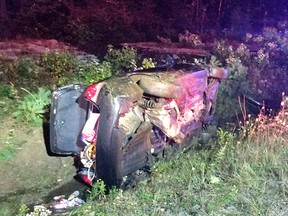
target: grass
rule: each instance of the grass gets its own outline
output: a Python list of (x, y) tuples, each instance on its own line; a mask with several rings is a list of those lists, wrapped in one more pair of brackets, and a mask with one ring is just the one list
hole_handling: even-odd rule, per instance
[[(111, 190), (109, 194), (105, 194), (103, 187), (103, 182), (99, 181), (95, 184), (86, 204), (74, 210), (71, 215), (177, 215), (284, 215), (288, 214), (288, 165), (287, 160), (288, 152), (287, 141), (286, 111), (282, 110), (276, 118), (267, 118), (261, 114), (255, 121), (245, 117), (238, 135), (228, 131), (218, 130), (218, 140), (212, 143), (207, 148), (199, 150), (194, 149), (186, 153), (180, 153), (176, 159), (156, 163), (152, 169), (151, 178), (144, 180), (132, 188), (124, 191), (116, 189)], [(32, 96), (25, 101), (23, 97), (20, 103), (16, 103), (19, 95), (15, 86), (12, 84), (4, 86), (0, 89), (0, 115), (5, 116), (20, 108), (21, 113), (35, 114), (42, 113), (42, 103), (38, 104), (36, 99)], [(0, 139), (0, 161), (15, 157), (16, 145), (15, 137), (12, 132)], [(66, 68), (61, 59), (52, 56), (51, 60), (47, 61), (47, 69), (50, 65), (53, 74), (55, 62), (56, 73), (49, 76), (56, 77), (66, 73), (70, 75), (70, 67)], [(26, 63), (19, 73), (26, 76), (30, 70)], [(94, 69), (107, 75), (105, 66)], [(122, 67), (121, 58), (114, 62), (117, 66)], [(85, 77), (88, 80), (95, 75), (93, 71)], [(2, 208), (1, 213), (9, 210)], [(26, 122), (33, 118), (27, 117)], [(5, 123), (1, 117), (1, 124)], [(22, 103), (22, 108), (18, 105)], [(40, 180), (44, 182), (45, 178)]]
[[(279, 131), (265, 123), (267, 127), (263, 131), (259, 125), (251, 129), (255, 131), (248, 136), (240, 139), (238, 135), (225, 131), (219, 130), (218, 139), (210, 148), (199, 150), (193, 150), (179, 155), (177, 159), (155, 163), (151, 178), (141, 182), (136, 186), (125, 191), (113, 190), (109, 195), (99, 196), (99, 189), (92, 191), (93, 199), (89, 199), (86, 204), (75, 210), (72, 215), (148, 215), (276, 215), (286, 215), (288, 211), (288, 162), (287, 130), (279, 136)], [(276, 123), (279, 116), (269, 121)], [(99, 187), (99, 181), (95, 187)], [(242, 127), (240, 134), (244, 131)]]
[(3, 123), (3, 121), (4, 121), (6, 117), (11, 116), (11, 110), (13, 111), (17, 110), (16, 109), (15, 101), (12, 99), (8, 98), (0, 97), (0, 122)]
[[(17, 149), (19, 146), (19, 144), (16, 144), (15, 141), (15, 129), (14, 128), (4, 131), (1, 132), (5, 134), (2, 134), (0, 137), (0, 161), (5, 160), (7, 160), (12, 158), (15, 156)], [(5, 122), (0, 123), (3, 124), (5, 124)], [(8, 119), (7, 117), (6, 119)]]
[[(288, 151), (287, 146), (283, 147), (283, 140), (275, 140), (273, 146), (263, 140), (259, 140), (252, 143), (248, 142), (230, 144), (227, 148), (220, 161), (215, 158), (211, 150), (202, 150), (181, 154), (179, 158), (175, 160), (159, 163), (154, 166), (152, 178), (140, 183), (134, 188), (124, 191), (117, 191), (113, 194), (101, 199), (88, 201), (85, 205), (75, 211), (73, 215), (84, 215), (93, 212), (97, 215), (282, 215), (288, 211), (287, 207), (288, 177), (288, 163), (287, 165)], [(215, 161), (219, 164), (214, 165)]]

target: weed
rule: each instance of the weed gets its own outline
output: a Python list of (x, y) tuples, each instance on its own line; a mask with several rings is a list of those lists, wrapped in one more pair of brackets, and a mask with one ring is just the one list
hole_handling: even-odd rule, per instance
[(2, 141), (0, 147), (0, 161), (3, 160), (8, 160), (14, 157), (16, 151), (16, 147), (13, 143), (13, 141), (15, 138), (14, 129), (12, 129), (8, 131), (8, 133)]
[(288, 98), (286, 97), (284, 91), (282, 94), (281, 108), (277, 115), (275, 116), (274, 116), (270, 114), (266, 114), (265, 103), (260, 110), (260, 112), (255, 120), (251, 119), (251, 115), (246, 115), (245, 106), (242, 105), (243, 109), (242, 107), (243, 122), (240, 122), (240, 128), (241, 128), (240, 132), (243, 138), (247, 138), (250, 141), (252, 141), (259, 138), (259, 133), (263, 136), (268, 139), (272, 138), (273, 139), (275, 138), (275, 134), (280, 135), (278, 136), (287, 138), (286, 137), (288, 133), (288, 118), (287, 120), (288, 113), (287, 108)]
[(10, 86), (6, 84), (2, 85), (0, 87), (0, 98), (3, 97), (3, 98), (6, 97), (10, 97), (11, 93), (11, 86)]
[(224, 191), (224, 193), (223, 194), (220, 190), (218, 193), (217, 197), (213, 197), (208, 203), (207, 206), (207, 210), (210, 214), (213, 212), (219, 212), (219, 208), (220, 209), (224, 206), (229, 204), (237, 198), (238, 190), (236, 186), (234, 185), (229, 189)]
[(99, 179), (92, 185), (92, 189), (89, 195), (88, 200), (94, 200), (95, 202), (95, 199), (102, 199), (106, 198), (106, 186), (104, 182), (100, 179)]
[(144, 58), (142, 61), (142, 68), (146, 69), (150, 68), (154, 68), (155, 67), (157, 63), (155, 62), (154, 62), (152, 58)]
[(17, 99), (19, 98), (19, 94), (18, 90), (14, 84), (10, 82), (10, 98)]
[(38, 126), (41, 125), (43, 116), (46, 110), (45, 111), (45, 106), (49, 105), (51, 101), (50, 96), (51, 92), (50, 91), (43, 88), (38, 88), (38, 90), (36, 93), (32, 93), (27, 90), (23, 88), (22, 89), (28, 93), (26, 96), (24, 96), (23, 100), (19, 102), (19, 105), (16, 112), (15, 111), (14, 116), (17, 120), (22, 122), (31, 123)]
[(20, 206), (20, 207), (16, 216), (22, 216), (26, 215), (29, 211), (30, 210), (27, 205), (23, 204)]
[(217, 146), (213, 148), (218, 148), (213, 152), (212, 157), (213, 158), (211, 163), (209, 169), (213, 171), (216, 167), (221, 166), (224, 160), (226, 159), (227, 155), (226, 156), (229, 145), (232, 145), (234, 141), (234, 135), (227, 131), (225, 131), (220, 128), (218, 131), (218, 137)]

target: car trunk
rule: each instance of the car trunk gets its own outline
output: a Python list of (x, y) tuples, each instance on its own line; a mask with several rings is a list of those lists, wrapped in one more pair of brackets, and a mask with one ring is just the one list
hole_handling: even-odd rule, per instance
[(87, 118), (88, 102), (84, 99), (84, 95), (83, 95), (85, 88), (84, 86), (76, 85), (71, 85), (60, 88), (53, 92), (52, 99), (51, 109), (50, 114), (50, 148), (51, 152), (60, 156), (73, 155), (78, 155), (84, 146), (80, 138), (82, 130)]

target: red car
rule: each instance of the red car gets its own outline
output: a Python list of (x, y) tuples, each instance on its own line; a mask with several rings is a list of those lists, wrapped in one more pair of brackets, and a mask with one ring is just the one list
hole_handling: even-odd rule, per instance
[(82, 169), (79, 170), (79, 174), (86, 183), (92, 184), (95, 179), (102, 179), (109, 186), (121, 187), (135, 171), (151, 166), (155, 158), (164, 157), (166, 148), (184, 145), (206, 125), (212, 120), (215, 107), (218, 87), (221, 80), (227, 77), (227, 71), (219, 68), (213, 68), (203, 69), (188, 65), (176, 65), (171, 68), (154, 68), (125, 74), (121, 76), (115, 76), (87, 87), (80, 85), (71, 85), (60, 88), (53, 92), (50, 119), (50, 147), (52, 152), (58, 155), (70, 155), (78, 157), (81, 162)]

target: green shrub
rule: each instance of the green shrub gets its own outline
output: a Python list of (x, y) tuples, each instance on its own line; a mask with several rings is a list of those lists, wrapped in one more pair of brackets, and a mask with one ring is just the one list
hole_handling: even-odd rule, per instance
[(229, 76), (224, 80), (221, 83), (218, 90), (218, 94), (217, 98), (215, 116), (218, 122), (222, 126), (228, 122), (236, 122), (238, 116), (241, 115), (238, 99), (240, 96), (248, 94), (250, 87), (246, 77), (247, 77), (247, 68), (242, 65), (238, 65), (236, 71), (232, 68), (228, 68), (228, 72)]
[(20, 57), (16, 60), (11, 60), (3, 61), (3, 62), (0, 66), (0, 78), (3, 83), (10, 84), (8, 83), (15, 85), (18, 89), (19, 87), (30, 88), (34, 88), (40, 86), (41, 86), (49, 81), (50, 80), (46, 76), (45, 72), (43, 72), (43, 66), (39, 63), (39, 59), (35, 57)]
[(235, 53), (232, 47), (227, 46), (222, 40), (216, 47), (216, 52), (208, 59), (196, 59), (193, 64), (195, 64), (203, 68), (211, 67), (216, 68), (224, 66), (228, 71), (228, 76), (226, 79), (222, 80), (218, 90), (216, 106), (215, 118), (217, 119), (219, 125), (222, 126), (228, 122), (235, 122), (239, 114), (241, 114), (239, 105), (238, 104), (238, 97), (249, 93), (250, 89), (249, 83), (247, 80), (247, 76), (248, 68), (242, 63), (247, 57), (246, 50), (240, 52), (241, 46)]
[(94, 56), (84, 56), (81, 58), (80, 56), (79, 63), (79, 67), (77, 73), (77, 77), (78, 81), (85, 84), (89, 84), (97, 82), (105, 79), (111, 76), (112, 74), (111, 69), (111, 65), (109, 62), (105, 61), (100, 62), (98, 58)]
[(24, 78), (36, 78), (37, 72), (38, 72), (37, 67), (35, 63), (36, 62), (31, 59), (26, 59), (22, 58), (18, 60), (16, 64), (16, 72), (19, 77)]
[(27, 123), (30, 123), (36, 126), (37, 126), (41, 125), (43, 116), (46, 112), (45, 107), (51, 103), (51, 99), (50, 97), (51, 93), (49, 90), (42, 88), (38, 88), (38, 90), (36, 93), (32, 93), (27, 90), (22, 88), (22, 89), (28, 93), (20, 102), (19, 100), (19, 107), (18, 105), (17, 110), (14, 114), (14, 117), (19, 121)]
[(55, 51), (56, 52), (52, 52), (44, 54), (41, 59), (41, 65), (49, 76), (51, 80), (56, 80), (56, 81), (63, 76), (67, 76), (69, 74), (73, 73), (77, 67), (78, 66), (76, 57), (73, 55), (67, 52), (63, 51), (59, 52)]
[(111, 68), (112, 74), (117, 74), (129, 71), (129, 70), (133, 70), (137, 68), (136, 64), (137, 62), (137, 53), (135, 49), (131, 48), (126, 45), (121, 49), (115, 49), (111, 44), (110, 46), (109, 44), (107, 53), (105, 56), (105, 60), (109, 62), (111, 64)]
[(286, 61), (287, 51), (287, 38), (279, 36), (283, 33), (278, 30), (274, 28), (263, 28), (263, 35), (258, 35), (246, 34), (246, 41), (252, 43), (258, 47), (257, 52), (251, 53), (250, 62), (247, 63), (248, 69), (248, 78), (251, 83), (251, 90), (253, 97), (259, 101), (267, 101), (271, 102), (275, 104), (280, 103), (281, 99), (280, 94), (287, 91), (288, 80), (286, 71), (288, 69)]
[(250, 60), (250, 52), (244, 44), (240, 44), (236, 49), (234, 48), (225, 41), (216, 41), (214, 47), (213, 53), (220, 61), (228, 71), (228, 77), (222, 81), (218, 91), (217, 102), (215, 116), (217, 119), (219, 124), (223, 126), (224, 123), (229, 122), (234, 122), (241, 113), (238, 101), (238, 98), (243, 95), (246, 95), (250, 93), (250, 84), (247, 78), (248, 76), (248, 64)]

